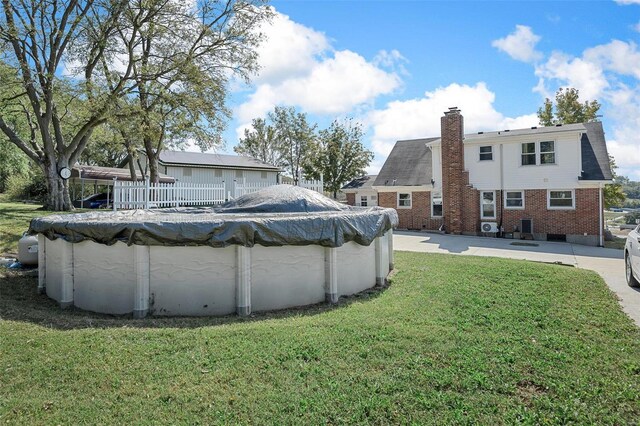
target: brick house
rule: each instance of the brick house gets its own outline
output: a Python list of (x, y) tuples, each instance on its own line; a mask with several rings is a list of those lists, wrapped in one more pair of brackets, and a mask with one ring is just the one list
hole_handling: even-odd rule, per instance
[(441, 137), (397, 142), (371, 187), (378, 193), (378, 206), (397, 208), (400, 221), (399, 228), (418, 230), (442, 230), (451, 234), (520, 236), (539, 240), (557, 240), (589, 245), (603, 245), (603, 188), (612, 178), (602, 124), (598, 122), (468, 134), (464, 134), (463, 117), (457, 108), (451, 108), (441, 119)]
[(365, 175), (353, 180), (340, 189), (346, 196), (348, 205), (352, 205), (366, 207), (377, 206), (378, 201), (377, 200), (378, 193), (373, 187), (373, 183), (377, 176), (375, 175)]

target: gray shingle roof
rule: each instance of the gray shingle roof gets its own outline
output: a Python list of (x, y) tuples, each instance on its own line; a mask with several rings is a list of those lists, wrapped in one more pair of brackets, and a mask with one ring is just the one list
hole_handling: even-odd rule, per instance
[[(72, 168), (72, 178), (80, 178), (90, 180), (106, 181), (111, 182), (115, 178), (120, 181), (132, 181), (130, 171), (129, 169), (97, 166), (77, 165)], [(162, 183), (175, 183), (175, 178), (158, 172), (159, 181)], [(135, 170), (137, 181), (142, 181), (143, 178), (139, 170)]]
[(371, 188), (377, 176), (378, 175), (365, 175), (354, 179), (350, 182), (343, 186), (342, 189), (364, 189)]
[(583, 123), (586, 130), (582, 135), (581, 143), (582, 163), (582, 171), (581, 180), (609, 180), (613, 178), (610, 166), (608, 153), (604, 136), (603, 126), (601, 122)]
[(431, 183), (432, 175), (432, 154), (430, 149), (426, 147), (426, 143), (439, 139), (440, 138), (425, 138), (410, 140), (398, 141), (389, 155), (373, 184), (375, 186), (413, 186), (426, 185)]
[(280, 171), (280, 168), (247, 156), (228, 155), (213, 153), (205, 153), (178, 151), (162, 151), (159, 160), (162, 165), (186, 165), (208, 167), (230, 168), (237, 169), (250, 169), (263, 170)]

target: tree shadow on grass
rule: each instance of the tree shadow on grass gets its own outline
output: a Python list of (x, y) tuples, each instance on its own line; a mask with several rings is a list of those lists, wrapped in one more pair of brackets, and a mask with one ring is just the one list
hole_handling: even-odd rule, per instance
[(60, 330), (68, 330), (92, 328), (102, 329), (111, 328), (197, 328), (284, 318), (312, 316), (343, 308), (355, 303), (374, 299), (382, 295), (389, 285), (378, 286), (348, 297), (341, 297), (337, 304), (321, 303), (301, 307), (253, 313), (248, 317), (239, 317), (235, 315), (199, 317), (167, 317), (149, 316), (143, 319), (135, 319), (130, 315), (107, 315), (82, 310), (77, 308), (61, 309), (55, 301), (37, 292), (37, 271), (16, 271), (5, 269), (0, 271), (0, 320), (22, 322)]

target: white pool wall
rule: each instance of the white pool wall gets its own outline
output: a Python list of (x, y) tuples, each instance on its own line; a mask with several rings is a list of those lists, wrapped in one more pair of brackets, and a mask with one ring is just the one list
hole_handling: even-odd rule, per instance
[(39, 233), (39, 289), (64, 307), (73, 306), (90, 311), (111, 314), (132, 314), (136, 317), (143, 317), (147, 314), (197, 316), (237, 314), (247, 315), (255, 311), (266, 311), (315, 304), (326, 300), (335, 304), (340, 296), (351, 295), (383, 283), (393, 266), (392, 230), (366, 247), (350, 242), (336, 248), (328, 248), (316, 245), (300, 246), (265, 247), (257, 245), (251, 248), (236, 245), (224, 248), (200, 247), (128, 246), (121, 242), (108, 246), (88, 241), (70, 243), (60, 239), (51, 241)]

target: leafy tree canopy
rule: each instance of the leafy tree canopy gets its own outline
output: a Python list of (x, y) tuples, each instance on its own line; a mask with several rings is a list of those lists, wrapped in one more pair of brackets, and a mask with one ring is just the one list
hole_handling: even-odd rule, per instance
[(597, 120), (597, 113), (601, 106), (597, 100), (581, 103), (579, 99), (579, 90), (574, 88), (569, 88), (565, 89), (561, 88), (556, 92), (555, 103), (555, 107), (550, 99), (546, 98), (543, 106), (538, 111), (539, 124), (543, 126), (553, 126), (557, 124), (568, 124), (589, 122)]
[(334, 120), (328, 129), (320, 130), (317, 142), (313, 145), (312, 154), (305, 168), (305, 174), (315, 179), (323, 177), (325, 191), (333, 192), (334, 199), (343, 184), (365, 173), (365, 169), (370, 163), (373, 158), (373, 153), (365, 148), (362, 143), (363, 132), (360, 124), (350, 119), (342, 121)]

